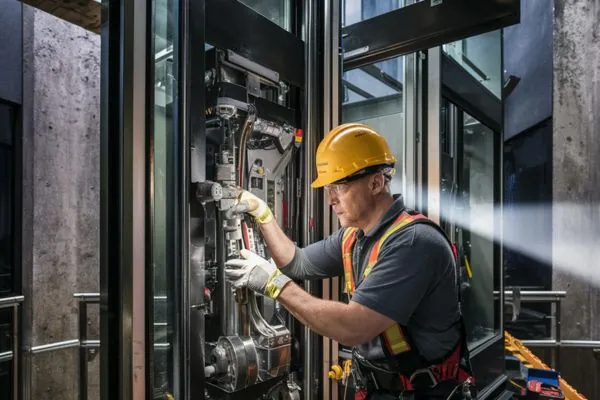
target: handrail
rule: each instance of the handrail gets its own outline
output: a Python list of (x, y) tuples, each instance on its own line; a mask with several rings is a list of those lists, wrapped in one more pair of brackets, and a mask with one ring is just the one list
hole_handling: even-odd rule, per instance
[[(100, 293), (96, 292), (90, 292), (86, 293), (74, 293), (73, 296), (76, 299), (80, 302), (90, 303), (99, 303), (100, 301)], [(160, 295), (158, 296), (154, 296), (153, 300), (158, 301), (166, 301), (168, 300), (168, 296)]]
[(100, 294), (98, 293), (76, 293), (72, 296), (80, 302), (92, 303), (96, 303), (100, 302)]
[(13, 306), (18, 305), (24, 301), (24, 296), (20, 295), (21, 296), (16, 296), (0, 298), (0, 308), (4, 308)]
[(55, 350), (65, 349), (77, 347), (79, 346), (80, 342), (78, 339), (69, 340), (57, 342), (41, 345), (31, 347), (29, 350), (32, 354), (38, 354)]
[(22, 295), (0, 298), (0, 309), (8, 308), (12, 308), (12, 350), (0, 353), (0, 362), (4, 362), (12, 360), (12, 384), (14, 388), (12, 399), (17, 400), (19, 395), (19, 390), (17, 390), (19, 384), (18, 377), (19, 366), (20, 359), (19, 355), (20, 333), (19, 329), (20, 327), (19, 314), (18, 310), (24, 300), (24, 296)]
[(0, 353), (0, 363), (2, 362), (9, 361), (13, 359), (13, 351), (8, 351)]
[[(79, 338), (50, 344), (33, 348), (34, 352), (41, 352), (59, 349), (64, 349), (74, 347), (79, 347), (79, 400), (87, 400), (88, 396), (87, 390), (88, 374), (88, 352), (93, 349), (100, 348), (100, 340), (91, 340), (87, 338), (87, 306), (91, 304), (95, 304), (100, 302), (100, 293), (91, 292), (89, 293), (76, 293), (72, 296), (78, 301), (79, 331)], [(165, 350), (171, 348), (171, 343), (154, 343), (154, 348), (158, 350)], [(154, 296), (154, 301), (168, 301), (167, 296)]]
[[(567, 296), (567, 291), (520, 291), (520, 298), (521, 302), (548, 302), (559, 301)], [(513, 297), (513, 291), (505, 291), (505, 300), (511, 300)]]
[[(520, 291), (520, 302), (545, 302), (560, 301), (561, 299), (566, 297), (567, 293), (566, 291), (548, 291), (527, 290), (523, 291)], [(505, 300), (512, 300), (515, 293), (511, 290), (505, 290), (504, 292)], [(494, 291), (494, 296), (498, 296), (500, 291)]]
[(558, 341), (556, 340), (549, 339), (545, 340), (521, 340), (522, 344), (537, 347), (555, 347), (588, 348), (600, 348), (600, 341), (586, 340), (562, 340)]

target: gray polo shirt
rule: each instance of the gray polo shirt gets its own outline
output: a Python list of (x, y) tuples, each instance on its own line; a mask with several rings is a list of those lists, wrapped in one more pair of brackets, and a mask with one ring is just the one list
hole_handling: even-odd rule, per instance
[[(401, 196), (395, 196), (396, 200), (386, 212), (374, 229), (366, 236), (362, 230), (358, 230), (356, 243), (353, 252), (353, 271), (356, 287), (352, 300), (388, 317), (406, 327), (419, 351), (426, 359), (433, 360), (444, 356), (458, 343), (461, 328), (457, 323), (459, 314), (454, 260), (452, 250), (447, 241), (436, 228), (425, 224), (416, 224), (392, 234), (384, 243), (380, 251), (377, 263), (364, 281), (362, 277), (371, 248), (375, 242), (405, 208)], [(294, 259), (281, 270), (294, 279), (310, 279), (343, 276), (342, 250), (341, 252), (343, 228), (327, 238), (302, 249), (297, 248)], [(383, 358), (380, 340), (378, 336), (372, 341), (357, 347), (361, 354), (371, 360)]]

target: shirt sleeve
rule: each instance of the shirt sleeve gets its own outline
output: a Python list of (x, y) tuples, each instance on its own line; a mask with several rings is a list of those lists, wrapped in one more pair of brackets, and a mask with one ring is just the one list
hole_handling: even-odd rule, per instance
[(386, 316), (403, 325), (407, 325), (419, 303), (430, 290), (437, 270), (436, 266), (443, 262), (448, 250), (441, 246), (439, 240), (432, 240), (430, 235), (416, 235), (417, 226), (412, 226), (393, 235), (387, 239), (379, 253), (378, 260), (367, 277), (358, 286), (353, 296), (352, 300)]
[(309, 245), (302, 249), (297, 247), (295, 253), (294, 257), (290, 263), (282, 268), (282, 272), (293, 279), (301, 280), (308, 279), (329, 278), (343, 275), (343, 269), (341, 245), (343, 230), (342, 228), (325, 239)]

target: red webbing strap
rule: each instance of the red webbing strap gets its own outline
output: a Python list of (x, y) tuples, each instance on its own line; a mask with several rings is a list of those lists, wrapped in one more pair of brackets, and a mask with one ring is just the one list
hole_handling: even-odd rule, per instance
[(345, 283), (344, 288), (344, 292), (351, 296), (355, 289), (355, 284), (353, 275), (352, 264), (352, 250), (354, 245), (356, 241), (356, 228), (349, 228), (344, 231), (342, 242), (342, 252), (344, 273)]

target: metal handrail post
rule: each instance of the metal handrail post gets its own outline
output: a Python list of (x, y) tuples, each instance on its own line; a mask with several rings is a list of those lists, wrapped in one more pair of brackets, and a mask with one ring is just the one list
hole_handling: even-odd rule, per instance
[(18, 383), (19, 385), (19, 374), (18, 376), (19, 368), (19, 346), (20, 342), (19, 337), (19, 303), (15, 303), (13, 306), (13, 357), (12, 361), (13, 363), (13, 392), (13, 400), (18, 400), (19, 396)]
[[(557, 343), (561, 343), (561, 312), (562, 304), (561, 300), (556, 301), (554, 321), (556, 326), (555, 331), (555, 339)], [(560, 371), (560, 346), (557, 346), (554, 348), (555, 370)]]
[[(557, 339), (557, 322), (556, 318), (557, 306), (557, 301), (550, 301), (551, 309), (551, 313), (550, 320), (551, 318), (550, 335), (550, 339), (556, 341)], [(557, 352), (558, 346), (552, 350), (551, 359), (551, 367), (556, 370), (558, 370), (557, 363)]]
[[(79, 400), (87, 400), (88, 380), (88, 364), (87, 362), (88, 348), (80, 345), (79, 348)], [(87, 302), (81, 302), (80, 300), (78, 309), (79, 313), (79, 342), (81, 343), (87, 341)]]

